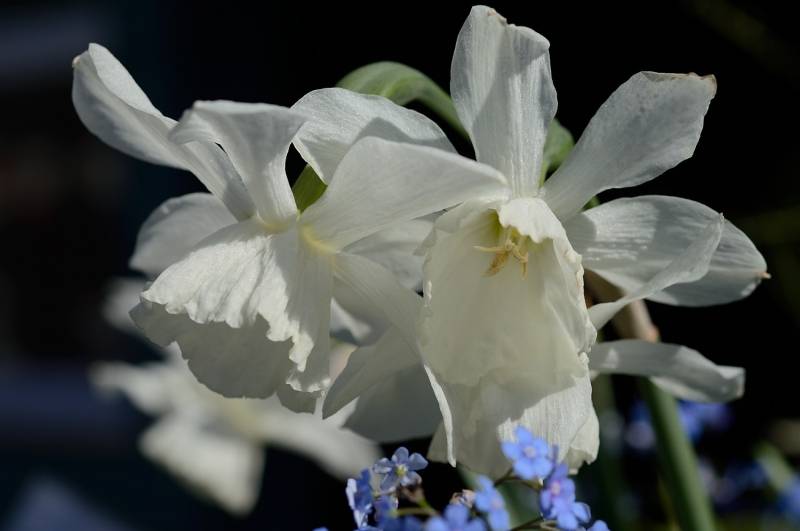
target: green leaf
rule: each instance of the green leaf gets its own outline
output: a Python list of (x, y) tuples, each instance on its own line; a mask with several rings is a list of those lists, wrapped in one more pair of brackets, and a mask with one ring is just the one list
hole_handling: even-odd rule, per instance
[(418, 101), (427, 107), (465, 138), (469, 137), (460, 122), (450, 96), (437, 84), (431, 79), (419, 71), (403, 64), (394, 62), (377, 62), (359, 68), (344, 77), (336, 86), (361, 93), (383, 96), (400, 105), (404, 106), (413, 101)]
[(293, 193), (297, 207), (301, 212), (316, 201), (323, 193), (327, 187), (317, 175), (311, 166), (307, 165), (297, 179), (292, 188)]
[(549, 127), (543, 153), (543, 160), (540, 178), (540, 185), (544, 183), (545, 178), (556, 170), (566, 158), (574, 146), (574, 140), (570, 132), (554, 119), (551, 123)]
[(551, 173), (561, 165), (575, 145), (572, 134), (555, 119), (550, 124), (544, 148), (543, 161), (543, 165), (548, 173)]

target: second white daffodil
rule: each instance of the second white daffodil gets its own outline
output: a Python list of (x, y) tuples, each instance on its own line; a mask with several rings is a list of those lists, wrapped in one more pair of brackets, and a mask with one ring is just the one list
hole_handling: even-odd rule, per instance
[[(225, 396), (266, 397), (276, 393), (287, 406), (297, 410), (312, 410), (315, 399), (328, 384), (330, 308), (335, 283), (339, 282), (370, 300), (381, 300), (377, 312), (395, 313), (417, 295), (402, 288), (394, 299), (399, 283), (387, 269), (359, 254), (347, 252), (347, 246), (381, 230), (454, 205), (502, 186), (502, 178), (439, 148), (451, 149), (442, 131), (427, 118), (384, 100), (334, 89), (311, 93), (293, 108), (222, 101), (198, 102), (177, 122), (165, 117), (154, 107), (121, 64), (104, 47), (93, 45), (75, 61), (74, 104), (86, 127), (110, 145), (145, 160), (192, 171), (213, 195), (188, 196), (172, 209), (213, 225), (223, 220), (223, 226), (200, 241), (156, 277), (131, 315), (150, 340), (164, 346), (176, 341), (198, 380)], [(304, 212), (298, 211), (283, 165), (292, 140), (329, 185), (322, 197)], [(333, 109), (353, 109), (346, 120), (327, 125), (324, 118)], [(435, 151), (438, 166), (414, 166), (413, 161)], [(159, 230), (153, 236), (169, 235), (169, 231)]]

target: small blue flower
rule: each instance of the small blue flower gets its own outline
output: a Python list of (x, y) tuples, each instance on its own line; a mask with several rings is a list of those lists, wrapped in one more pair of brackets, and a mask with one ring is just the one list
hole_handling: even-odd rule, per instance
[(481, 489), (475, 493), (474, 505), (480, 511), (486, 514), (490, 526), (493, 531), (507, 531), (510, 527), (510, 520), (509, 515), (505, 508), (504, 499), (494, 486), (493, 482), (488, 478), (484, 476), (478, 476), (478, 482)]
[(419, 519), (410, 516), (399, 518), (392, 518), (379, 524), (381, 531), (423, 531), (423, 524)]
[(592, 526), (587, 529), (587, 531), (609, 531), (609, 529), (607, 525), (604, 521), (600, 520), (597, 520)]
[(348, 503), (352, 511), (357, 526), (361, 529), (366, 525), (367, 519), (373, 508), (373, 495), (371, 485), (371, 478), (369, 469), (363, 469), (358, 479), (348, 479), (347, 483), (346, 492)]
[(487, 531), (484, 522), (478, 518), (470, 519), (470, 512), (468, 508), (459, 504), (451, 504), (445, 509), (443, 517), (437, 516), (428, 520), (425, 527), (425, 531)]
[(374, 502), (375, 518), (379, 525), (383, 526), (384, 522), (391, 520), (395, 518), (395, 512), (398, 507), (398, 499), (393, 496), (381, 496)]
[(559, 528), (565, 531), (575, 531), (579, 529), (580, 524), (587, 523), (591, 518), (591, 513), (587, 505), (576, 501), (575, 496), (575, 484), (568, 476), (568, 466), (562, 463), (558, 465), (550, 476), (545, 481), (543, 490), (539, 494), (540, 509), (544, 517), (550, 520), (555, 520)]
[(796, 477), (780, 494), (777, 504), (778, 511), (789, 520), (796, 523), (800, 523), (800, 477)]
[(507, 441), (502, 443), (501, 449), (508, 459), (512, 461), (514, 472), (521, 478), (526, 480), (543, 479), (552, 471), (554, 466), (552, 452), (550, 446), (542, 439), (534, 437), (529, 431), (522, 426), (518, 426), (515, 432), (516, 442)]
[(373, 467), (373, 472), (384, 476), (380, 485), (381, 492), (388, 492), (395, 489), (399, 485), (403, 487), (410, 487), (415, 486), (421, 483), (421, 476), (416, 472), (427, 467), (428, 463), (426, 459), (417, 453), (409, 455), (408, 450), (404, 447), (400, 447), (395, 452), (391, 459), (383, 458), (378, 461)]

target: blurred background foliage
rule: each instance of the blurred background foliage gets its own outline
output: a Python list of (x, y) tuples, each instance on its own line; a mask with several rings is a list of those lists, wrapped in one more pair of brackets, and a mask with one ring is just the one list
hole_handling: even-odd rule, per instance
[[(0, 264), (0, 529), (306, 529), (325, 524), (336, 530), (350, 525), (341, 484), (288, 452), (269, 451), (261, 501), (252, 516), (236, 520), (192, 496), (136, 452), (136, 436), (148, 421), (124, 402), (99, 398), (86, 381), (85, 367), (98, 360), (141, 361), (158, 357), (145, 343), (114, 330), (100, 317), (108, 283), (113, 276), (131, 274), (126, 265), (140, 222), (164, 199), (200, 188), (190, 174), (137, 162), (101, 144), (82, 127), (70, 104), (71, 60), (91, 42), (103, 43), (122, 61), (162, 113), (175, 118), (196, 99), (226, 99), (290, 105), (309, 90), (334, 85), (343, 75), (367, 63), (389, 59), (411, 65), (447, 88), (454, 40), (469, 9), (470, 2), (370, 4), (230, 1), (212, 4), (151, 0), (48, 2), (34, 1), (0, 3), (0, 234), (3, 246)], [(797, 341), (800, 318), (800, 152), (797, 148), (800, 101), (799, 41), (792, 3), (720, 0), (645, 3), (496, 2), (492, 5), (512, 22), (534, 28), (549, 39), (561, 121), (577, 138), (596, 109), (617, 86), (638, 70), (715, 74), (719, 85), (695, 156), (634, 193), (680, 195), (712, 206), (750, 235), (767, 259), (772, 276), (747, 300), (720, 307), (691, 309), (649, 305), (664, 341), (687, 344), (721, 364), (744, 366), (748, 372), (747, 395), (730, 407), (731, 422), (722, 430), (707, 430), (695, 443), (711, 469), (721, 478), (732, 465), (751, 466), (755, 456), (786, 490), (800, 462), (800, 404), (797, 399)], [(652, 454), (634, 449), (625, 435), (636, 420), (637, 387), (626, 378), (615, 378), (612, 386), (597, 385), (610, 411), (603, 417), (605, 456), (583, 474), (586, 497), (620, 492), (594, 510), (618, 514), (627, 529), (652, 529), (667, 520)], [(792, 529), (785, 515), (793, 500), (799, 518), (800, 494), (783, 498), (762, 479), (733, 501), (717, 502), (724, 529)], [(432, 499), (441, 506), (458, 484), (458, 475), (441, 465), (425, 476)], [(288, 174), (298, 176), (303, 163), (295, 153)], [(424, 452), (425, 440), (410, 446)]]

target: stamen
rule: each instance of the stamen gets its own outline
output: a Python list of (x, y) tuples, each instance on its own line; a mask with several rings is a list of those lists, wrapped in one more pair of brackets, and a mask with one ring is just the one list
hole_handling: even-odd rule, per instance
[(484, 276), (492, 276), (497, 274), (505, 266), (508, 261), (509, 256), (513, 256), (522, 266), (522, 275), (523, 279), (527, 277), (529, 254), (527, 250), (527, 236), (521, 235), (516, 229), (510, 228), (505, 228), (500, 237), (503, 241), (502, 245), (490, 247), (480, 246), (473, 246), (477, 251), (493, 253), (495, 255), (489, 267), (484, 274)]

